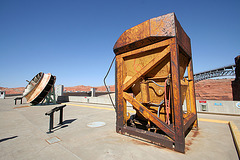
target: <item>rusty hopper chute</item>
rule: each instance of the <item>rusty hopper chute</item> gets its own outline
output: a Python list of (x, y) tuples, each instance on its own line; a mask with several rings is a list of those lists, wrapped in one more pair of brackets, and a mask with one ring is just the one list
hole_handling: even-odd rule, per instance
[(38, 104), (39, 103), (44, 100), (44, 99), (49, 93), (52, 90), (55, 83), (56, 77), (51, 74), (52, 73), (45, 74), (42, 72), (40, 72), (29, 82), (25, 89), (23, 93), (23, 98), (24, 96), (27, 100), (27, 103), (31, 103), (34, 105)]
[[(153, 18), (144, 22), (125, 31), (118, 39), (113, 49), (116, 55), (116, 111), (117, 115), (116, 130), (118, 133), (136, 136), (148, 140), (152, 142), (180, 152), (185, 152), (185, 136), (193, 126), (197, 128), (197, 119), (195, 99), (194, 80), (192, 66), (192, 57), (190, 39), (182, 28), (174, 13), (170, 13), (159, 17)], [(127, 113), (126, 101), (132, 104), (133, 108), (136, 110), (136, 114), (130, 117)], [(183, 112), (182, 105), (186, 99), (187, 108), (187, 112)], [(188, 79), (183, 78), (186, 68), (188, 75)]]

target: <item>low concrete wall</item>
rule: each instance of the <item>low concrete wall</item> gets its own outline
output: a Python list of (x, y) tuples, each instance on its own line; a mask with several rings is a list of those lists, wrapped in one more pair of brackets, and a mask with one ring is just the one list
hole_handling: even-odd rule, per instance
[[(212, 100), (197, 100), (196, 102), (197, 112), (215, 113), (218, 114), (229, 114), (240, 115), (240, 106), (236, 106), (239, 105), (240, 105), (240, 101), (230, 101)], [(186, 102), (184, 102), (183, 106), (183, 110), (186, 110)]]
[(67, 96), (57, 96), (57, 103), (68, 102), (69, 102), (69, 97)]
[[(210, 100), (197, 100), (196, 102), (197, 112), (213, 113), (218, 114), (228, 114), (239, 115), (240, 117), (240, 106), (237, 107), (237, 105), (240, 105), (240, 101), (228, 101)], [(59, 96), (58, 99), (59, 102), (80, 102), (84, 103), (103, 104), (112, 105), (112, 104), (108, 95), (104, 95), (106, 96), (93, 97), (87, 96)], [(115, 97), (113, 93), (111, 96), (113, 100), (113, 101), (115, 105)], [(186, 102), (184, 102), (183, 107), (184, 112), (186, 109)], [(129, 107), (132, 106), (129, 102), (127, 102), (127, 106)]]
[[(73, 96), (69, 96), (69, 101), (72, 102), (79, 102), (88, 103), (92, 103), (105, 104), (112, 105), (111, 100), (110, 102), (110, 98), (106, 97), (87, 97)], [(115, 103), (115, 99), (116, 98), (112, 97), (114, 103)]]
[(7, 97), (18, 96), (22, 96), (24, 94), (6, 94), (5, 96)]
[[(86, 97), (80, 96), (59, 96), (58, 99), (59, 102), (77, 102), (88, 103), (99, 104), (103, 104), (112, 105), (111, 101), (108, 95), (105, 96), (95, 97), (84, 96)], [(114, 105), (115, 105), (115, 96), (113, 96), (111, 95)], [(127, 106), (133, 106), (128, 102), (127, 102)]]
[[(86, 91), (88, 92), (65, 92), (64, 91), (63, 96), (77, 96), (88, 97), (89, 96), (90, 98), (91, 94), (91, 91)], [(101, 96), (104, 95), (108, 95), (108, 92), (95, 92), (95, 97)], [(115, 92), (110, 92), (111, 94)]]

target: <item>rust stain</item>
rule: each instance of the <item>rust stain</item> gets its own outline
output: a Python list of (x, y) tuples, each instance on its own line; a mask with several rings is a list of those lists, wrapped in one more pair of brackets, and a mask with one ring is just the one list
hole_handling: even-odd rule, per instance
[(198, 131), (193, 131), (193, 133), (194, 133), (192, 137), (195, 137), (201, 133)]
[(21, 106), (17, 107), (12, 108), (14, 109), (21, 108), (32, 107), (30, 106)]
[(186, 143), (187, 146), (191, 146), (192, 144), (192, 140), (188, 140)]
[(160, 149), (163, 149), (164, 147), (158, 145), (152, 142), (145, 141), (140, 139), (138, 140), (136, 140), (132, 139), (132, 140), (135, 144), (149, 146), (153, 146)]
[(164, 149), (165, 148), (161, 146), (154, 144), (156, 145), (152, 145), (155, 147), (160, 149)]
[(191, 149), (189, 148), (193, 143), (194, 138), (200, 134), (199, 130), (197, 131), (193, 131), (193, 135), (191, 136), (192, 138), (185, 143), (186, 147), (185, 145), (185, 151), (189, 151)]
[(143, 145), (147, 145), (149, 146), (152, 145), (147, 142), (140, 139), (137, 140), (131, 139), (135, 144)]

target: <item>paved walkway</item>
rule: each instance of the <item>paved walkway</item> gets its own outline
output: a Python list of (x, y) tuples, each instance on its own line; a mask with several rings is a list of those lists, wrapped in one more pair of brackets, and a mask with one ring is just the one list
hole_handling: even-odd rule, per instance
[[(93, 160), (97, 159), (101, 160), (110, 159), (131, 159), (136, 160), (151, 159), (155, 160), (162, 159), (174, 160), (179, 159), (189, 160), (196, 159), (214, 159), (233, 160), (238, 159), (238, 157), (231, 133), (227, 121), (233, 121), (240, 129), (240, 117), (236, 116), (224, 116), (205, 114), (198, 114), (199, 122), (199, 131), (191, 131), (186, 138), (186, 154), (180, 153), (142, 141), (126, 136), (115, 133), (115, 112), (111, 106), (105, 105), (74, 103), (69, 102), (64, 109), (64, 125), (58, 127), (59, 116), (59, 112), (55, 113), (54, 124), (57, 127), (53, 129), (53, 133), (48, 133), (49, 121), (49, 117), (44, 114), (55, 106), (48, 105), (31, 106), (24, 100), (22, 105), (14, 105), (13, 97), (8, 97), (5, 99), (0, 99), (0, 159), (21, 159), (68, 159), (75, 160), (73, 159)], [(98, 127), (91, 127), (92, 122), (104, 122), (105, 125)]]

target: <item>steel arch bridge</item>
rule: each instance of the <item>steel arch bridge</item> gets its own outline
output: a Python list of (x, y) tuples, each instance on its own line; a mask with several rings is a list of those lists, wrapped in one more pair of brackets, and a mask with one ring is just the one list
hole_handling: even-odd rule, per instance
[(226, 76), (235, 76), (235, 73), (236, 65), (228, 65), (230, 66), (226, 66), (221, 68), (216, 69), (203, 72), (202, 72), (195, 74), (194, 75), (194, 80), (195, 82), (199, 82), (199, 81), (211, 78)]

